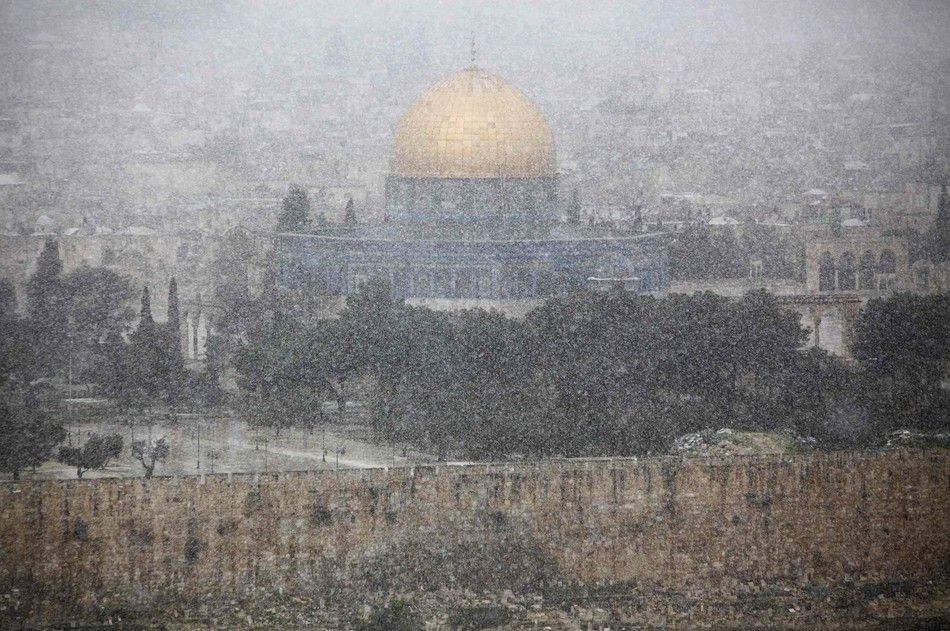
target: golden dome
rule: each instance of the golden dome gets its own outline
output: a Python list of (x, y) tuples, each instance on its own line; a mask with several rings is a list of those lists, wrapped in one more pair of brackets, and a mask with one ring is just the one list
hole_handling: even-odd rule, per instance
[(556, 167), (552, 133), (535, 105), (516, 87), (497, 76), (475, 67), (471, 67), (440, 80), (412, 104), (399, 123), (395, 135), (391, 173), (396, 176), (435, 178), (525, 178), (554, 176)]

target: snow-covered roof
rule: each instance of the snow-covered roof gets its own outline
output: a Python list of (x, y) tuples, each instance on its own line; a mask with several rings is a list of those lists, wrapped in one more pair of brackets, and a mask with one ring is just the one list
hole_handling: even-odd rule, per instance
[(825, 190), (818, 188), (812, 188), (804, 193), (805, 195), (814, 196), (825, 196), (828, 194)]
[(849, 219), (842, 221), (841, 225), (845, 227), (863, 227), (867, 225), (866, 221), (856, 218), (849, 218)]
[(741, 224), (740, 222), (734, 218), (722, 215), (711, 218), (708, 222), (708, 225), (727, 225), (732, 226)]
[(12, 172), (10, 173), (0, 173), (0, 186), (14, 186), (23, 184), (24, 182), (16, 172)]

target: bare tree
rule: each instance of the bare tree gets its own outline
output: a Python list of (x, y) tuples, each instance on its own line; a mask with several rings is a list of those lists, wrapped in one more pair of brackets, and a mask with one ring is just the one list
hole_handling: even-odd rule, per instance
[(132, 443), (131, 448), (132, 456), (141, 463), (145, 471), (145, 479), (151, 478), (157, 463), (166, 461), (169, 455), (170, 449), (168, 443), (164, 437), (154, 441), (144, 440), (137, 440)]

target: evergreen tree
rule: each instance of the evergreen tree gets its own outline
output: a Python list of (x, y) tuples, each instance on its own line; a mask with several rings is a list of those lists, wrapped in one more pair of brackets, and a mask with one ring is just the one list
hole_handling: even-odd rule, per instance
[(567, 209), (567, 221), (575, 224), (580, 222), (581, 208), (578, 191), (575, 187), (572, 194), (572, 197)]
[(306, 230), (310, 225), (310, 220), (309, 216), (311, 208), (310, 201), (305, 190), (297, 185), (291, 185), (287, 195), (283, 200), (277, 223), (277, 232), (298, 232)]
[[(147, 285), (143, 290), (140, 322), (138, 328), (132, 336), (129, 351), (129, 360), (125, 363), (126, 375), (120, 382), (133, 393), (139, 392), (149, 401), (163, 400), (172, 405), (178, 403), (185, 389), (185, 375), (184, 362), (177, 336), (172, 337), (170, 331), (165, 327), (156, 327), (152, 317), (149, 291)], [(120, 399), (128, 398), (128, 394), (119, 392)]]
[(873, 299), (862, 309), (856, 322), (852, 352), (859, 365), (863, 368), (871, 385), (866, 389), (872, 402), (869, 407), (880, 420), (880, 426), (892, 425), (897, 428), (902, 424), (929, 430), (945, 429), (950, 398), (941, 386), (950, 364), (950, 294), (940, 294), (927, 296), (899, 293), (884, 299)]
[(344, 224), (347, 226), (354, 226), (357, 224), (357, 220), (354, 205), (352, 198), (349, 198), (345, 206), (344, 213)]
[(54, 447), (64, 440), (66, 434), (64, 427), (42, 408), (29, 391), (13, 385), (13, 387), (4, 387), (0, 400), (0, 434), (3, 438), (0, 442), (0, 471), (12, 473), (14, 481), (18, 479), (20, 471), (25, 468), (38, 466), (51, 458)]
[(219, 329), (227, 336), (238, 336), (250, 329), (259, 318), (260, 312), (250, 291), (249, 270), (254, 258), (255, 245), (251, 236), (243, 231), (234, 231), (223, 240), (217, 250), (212, 267), (214, 287), (214, 299), (221, 307), (222, 312), (218, 321)]
[(22, 384), (28, 383), (34, 378), (37, 367), (35, 346), (33, 342), (33, 337), (28, 322), (17, 317), (15, 313), (9, 312), (0, 312), (0, 388), (12, 381)]
[(63, 277), (63, 286), (66, 298), (73, 374), (80, 380), (86, 380), (93, 373), (99, 372), (102, 365), (114, 360), (105, 344), (108, 339), (124, 335), (135, 313), (129, 304), (134, 294), (134, 289), (129, 279), (107, 268), (81, 266)]
[(154, 323), (151, 308), (149, 287), (145, 285), (142, 292), (139, 331), (144, 327), (152, 327)]
[(934, 263), (950, 260), (950, 196), (948, 196), (946, 184), (941, 187), (938, 205), (938, 213), (933, 233), (931, 251), (931, 258)]
[(140, 393), (139, 398), (143, 397), (148, 400), (155, 400), (159, 395), (163, 385), (159, 368), (162, 364), (166, 345), (154, 324), (151, 309), (149, 288), (145, 286), (142, 293), (140, 319), (137, 330), (131, 335), (128, 358), (124, 365), (127, 374), (120, 381), (123, 391), (118, 393), (120, 399), (129, 398), (134, 391)]
[(63, 266), (56, 239), (47, 239), (38, 259), (35, 272), (29, 279), (27, 287), (27, 309), (33, 332), (40, 369), (50, 372), (62, 367), (62, 359), (68, 343), (68, 319), (66, 307), (66, 295), (62, 277)]
[(16, 317), (17, 300), (16, 293), (13, 283), (8, 279), (0, 279), (0, 320), (12, 319)]
[(181, 354), (181, 329), (177, 281), (173, 276), (169, 282), (168, 295), (167, 320), (166, 323), (167, 334), (169, 339), (168, 348), (168, 353)]
[(170, 332), (177, 338), (179, 337), (180, 325), (180, 316), (177, 283), (176, 278), (172, 277), (169, 283), (168, 292), (167, 323)]
[(77, 477), (81, 479), (84, 473), (89, 470), (105, 468), (109, 461), (118, 457), (121, 453), (123, 445), (123, 438), (117, 434), (103, 436), (93, 433), (82, 447), (60, 447), (58, 460), (64, 464), (76, 467)]

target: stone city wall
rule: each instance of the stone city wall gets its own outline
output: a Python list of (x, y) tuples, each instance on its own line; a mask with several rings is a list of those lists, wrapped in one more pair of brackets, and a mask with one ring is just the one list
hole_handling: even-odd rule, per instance
[(516, 589), (546, 581), (587, 584), (630, 584), (718, 590), (749, 581), (793, 581), (799, 584), (847, 580), (944, 580), (948, 567), (950, 540), (946, 520), (950, 512), (950, 451), (839, 452), (777, 457), (615, 459), (268, 474), (214, 475), (199, 477), (25, 482), (0, 484), (0, 590), (32, 595), (41, 611), (60, 612), (147, 602), (160, 596), (192, 598), (301, 589), (391, 591), (434, 588), (443, 585)]

